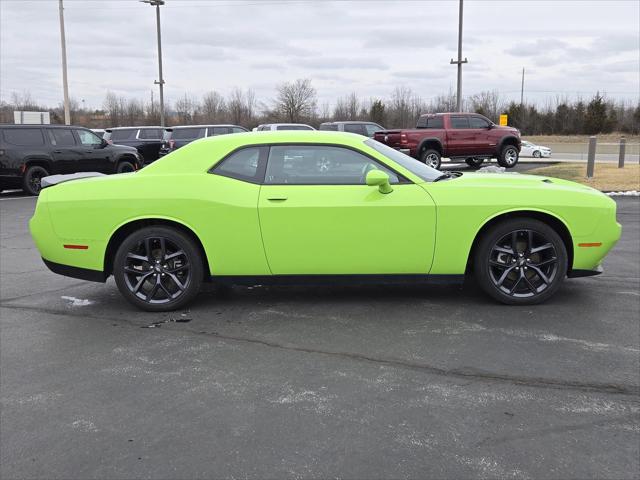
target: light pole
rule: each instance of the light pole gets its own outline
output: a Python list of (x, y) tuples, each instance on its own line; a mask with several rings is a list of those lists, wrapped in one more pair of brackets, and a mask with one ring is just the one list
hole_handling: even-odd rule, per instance
[(154, 81), (154, 84), (159, 85), (160, 116), (160, 123), (163, 128), (165, 126), (164, 111), (164, 103), (163, 88), (164, 84), (162, 68), (162, 60), (161, 37), (160, 15), (160, 11), (159, 7), (165, 4), (165, 0), (139, 0), (142, 2), (156, 7), (157, 38), (158, 52), (159, 80)]
[(456, 107), (458, 112), (460, 112), (462, 107), (461, 94), (462, 96), (462, 64), (468, 63), (467, 57), (462, 61), (462, 36), (463, 14), (463, 0), (459, 0), (459, 19), (458, 42), (458, 57), (457, 61), (451, 60), (450, 64), (457, 64), (457, 88)]
[(66, 41), (65, 36), (63, 5), (63, 0), (59, 0), (59, 16), (60, 24), (61, 44), (62, 58), (63, 80), (64, 106), (64, 117), (66, 125), (70, 125), (70, 116), (69, 99), (67, 75)]

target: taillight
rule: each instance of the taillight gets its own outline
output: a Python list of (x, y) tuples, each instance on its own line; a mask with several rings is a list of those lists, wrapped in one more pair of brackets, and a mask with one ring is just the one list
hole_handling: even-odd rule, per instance
[(173, 149), (175, 145), (175, 140), (171, 139), (168, 142), (170, 150), (171, 149)]
[(403, 144), (407, 144), (408, 142), (407, 137), (405, 133), (401, 133), (400, 138), (400, 143)]
[(108, 144), (113, 144), (113, 140), (109, 139), (107, 141)]

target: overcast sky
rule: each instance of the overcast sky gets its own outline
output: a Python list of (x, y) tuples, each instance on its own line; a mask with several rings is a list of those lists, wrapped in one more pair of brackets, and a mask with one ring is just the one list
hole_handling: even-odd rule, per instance
[[(254, 89), (258, 100), (269, 101), (275, 97), (275, 84), (299, 78), (309, 78), (317, 90), (320, 103), (335, 104), (335, 98), (354, 91), (363, 97), (387, 98), (396, 85), (409, 86), (426, 100), (456, 87), (456, 68), (448, 62), (457, 55), (458, 1), (384, 1), (184, 0), (168, 0), (161, 9), (164, 69), (166, 97), (170, 102), (188, 92), (196, 97), (211, 89), (227, 95), (235, 86)], [(499, 1), (465, 0), (463, 54), (470, 62), (464, 66), (463, 95), (496, 89), (504, 98), (520, 98), (521, 68), (526, 67), (525, 98), (539, 103), (559, 95), (590, 97), (597, 89), (614, 98), (637, 102), (640, 94), (640, 1)], [(100, 108), (107, 90), (126, 96), (148, 99), (157, 75), (155, 8), (135, 0), (64, 0), (70, 96), (93, 108)], [(62, 101), (62, 84), (58, 0), (0, 0), (0, 98), (8, 101), (12, 93), (28, 91), (36, 101), (52, 106)]]

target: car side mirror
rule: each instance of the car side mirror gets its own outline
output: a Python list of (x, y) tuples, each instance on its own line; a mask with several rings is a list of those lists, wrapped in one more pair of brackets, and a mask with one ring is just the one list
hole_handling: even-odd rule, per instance
[(101, 142), (98, 147), (99, 148), (103, 148), (107, 146), (108, 144), (108, 142), (102, 138), (101, 141)]
[(493, 128), (494, 128), (495, 124), (492, 123), (488, 125), (487, 129), (490, 130)]
[(393, 189), (390, 184), (389, 178), (388, 174), (381, 170), (375, 169), (370, 171), (366, 175), (366, 184), (369, 186), (378, 186), (380, 193), (385, 194), (391, 193)]

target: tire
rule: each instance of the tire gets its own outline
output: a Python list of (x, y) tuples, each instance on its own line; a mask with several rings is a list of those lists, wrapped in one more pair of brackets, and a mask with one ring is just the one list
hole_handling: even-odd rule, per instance
[(114, 258), (113, 271), (117, 286), (123, 296), (133, 305), (143, 310), (155, 312), (172, 311), (183, 307), (192, 301), (200, 291), (204, 273), (203, 258), (196, 244), (188, 235), (174, 228), (157, 226), (143, 228), (130, 234), (119, 247)]
[(134, 172), (135, 168), (134, 164), (129, 161), (120, 161), (117, 166), (117, 170), (115, 171), (119, 174), (120, 173)]
[(27, 194), (37, 196), (41, 189), (41, 179), (49, 175), (49, 172), (43, 167), (37, 165), (35, 166), (29, 166), (25, 172), (23, 179), (23, 189)]
[(544, 302), (557, 291), (566, 275), (568, 266), (568, 257), (565, 245), (558, 233), (547, 224), (535, 219), (525, 218), (514, 218), (499, 223), (491, 227), (480, 239), (474, 254), (473, 263), (476, 280), (483, 290), (501, 303), (512, 305), (530, 305)]
[(480, 168), (480, 167), (484, 161), (484, 159), (480, 158), (471, 157), (466, 159), (465, 158), (465, 163), (470, 167), (475, 169)]
[(425, 148), (422, 152), (420, 156), (420, 161), (433, 168), (439, 169), (441, 165), (441, 155), (437, 150)]
[(508, 168), (513, 168), (518, 163), (519, 157), (518, 149), (513, 145), (505, 145), (501, 150), (498, 159), (498, 164), (503, 167)]
[(534, 153), (532, 154), (534, 158), (541, 158), (541, 152), (536, 150), (536, 151), (532, 152)]

